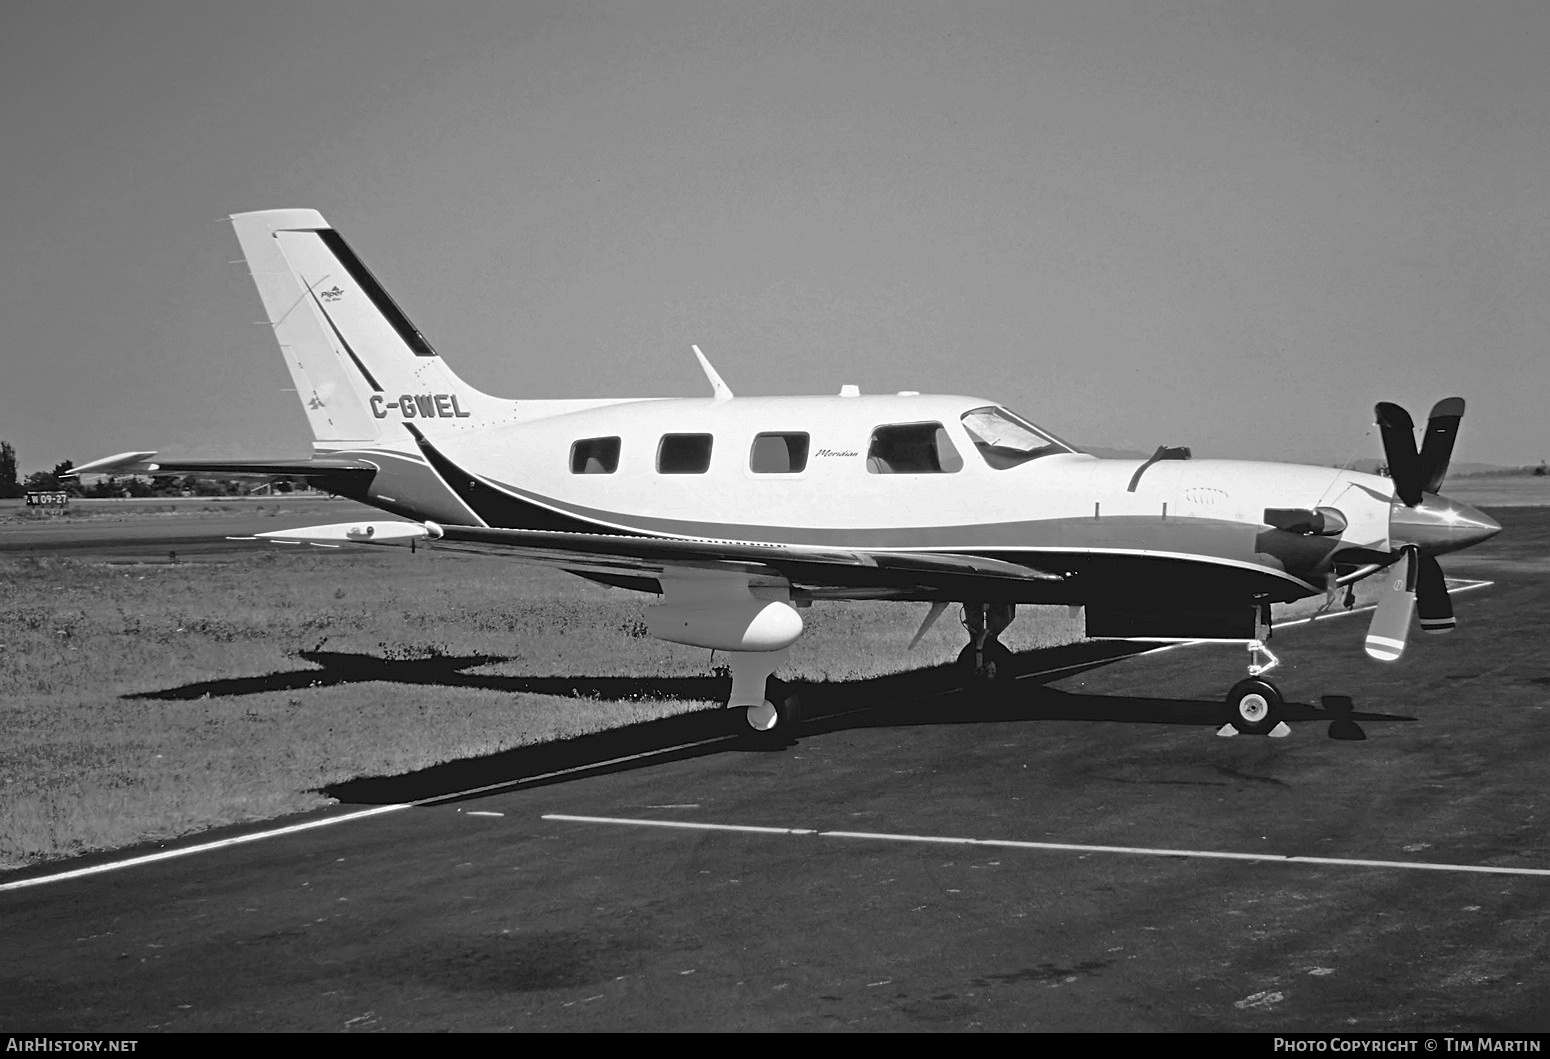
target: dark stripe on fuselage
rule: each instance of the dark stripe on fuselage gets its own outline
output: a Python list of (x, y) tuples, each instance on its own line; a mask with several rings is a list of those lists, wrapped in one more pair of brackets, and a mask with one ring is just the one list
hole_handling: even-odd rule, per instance
[(451, 461), (434, 446), (413, 423), (404, 423), (424, 457), (449, 489), (487, 525), (492, 527), (590, 533), (621, 534), (619, 530), (550, 510), (488, 484)]
[(435, 351), (340, 235), (334, 229), (323, 229), (315, 232), (344, 267), (361, 290), (365, 292), (377, 309), (391, 325), (415, 356), (432, 357), (437, 355)]
[[(1195, 589), (1209, 596), (1238, 592), (1293, 600), (1317, 590), (1303, 578), (1257, 555), (1256, 527), (1230, 521), (1142, 516), (1054, 519), (1009, 523), (927, 527), (829, 528), (767, 527), (635, 518), (647, 526), (608, 524), (602, 518), (624, 520), (633, 516), (573, 508), (577, 514), (553, 510), (535, 496), (502, 483), (491, 484), (464, 470), (438, 450), (415, 425), (405, 423), (427, 461), (459, 499), (490, 527), (549, 530), (620, 536), (676, 537), (851, 549), (902, 549), (986, 556), (1048, 570), (1064, 567), (1082, 578), (1088, 591), (1117, 596), (1155, 591), (1159, 576), (1171, 592)], [(898, 578), (874, 570), (879, 586)], [(863, 582), (870, 575), (854, 572)]]
[(1165, 552), (1214, 558), (1264, 567), (1254, 554), (1263, 550), (1259, 528), (1230, 520), (1154, 515), (1115, 515), (1098, 518), (1078, 517), (928, 526), (812, 527), (688, 521), (599, 510), (564, 502), (500, 482), (493, 483), (499, 490), (544, 511), (555, 509), (598, 532), (680, 537), (836, 548), (936, 551), (1009, 558), (1006, 550), (1119, 553)]
[(478, 519), (456, 496), (437, 472), (427, 464), (423, 456), (389, 450), (340, 451), (337, 455), (362, 459), (376, 464), (377, 472), (365, 490), (353, 485), (349, 490), (332, 490), (379, 508), (421, 522), (430, 520), (449, 525), (478, 525)]

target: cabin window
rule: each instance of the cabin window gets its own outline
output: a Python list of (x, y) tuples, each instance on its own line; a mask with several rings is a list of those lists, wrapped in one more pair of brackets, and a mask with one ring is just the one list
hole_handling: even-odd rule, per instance
[(750, 454), (750, 471), (761, 474), (795, 474), (805, 470), (809, 447), (809, 433), (760, 433), (754, 440)]
[(1069, 446), (1005, 409), (993, 406), (970, 410), (961, 417), (962, 423), (983, 459), (994, 469), (1007, 469), (1046, 455), (1074, 451)]
[(873, 432), (867, 455), (866, 465), (869, 473), (890, 474), (952, 473), (961, 469), (964, 463), (941, 423), (930, 422), (879, 426)]
[(657, 453), (657, 471), (663, 474), (698, 474), (707, 472), (710, 463), (713, 439), (711, 434), (667, 434), (662, 436)]
[(577, 440), (572, 444), (570, 456), (570, 468), (572, 474), (613, 474), (617, 469), (620, 454), (621, 442), (620, 437), (602, 437)]

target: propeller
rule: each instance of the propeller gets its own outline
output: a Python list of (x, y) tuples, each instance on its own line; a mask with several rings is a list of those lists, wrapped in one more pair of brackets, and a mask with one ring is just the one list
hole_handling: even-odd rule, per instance
[(1413, 421), (1407, 411), (1396, 404), (1381, 402), (1375, 406), (1376, 418), (1384, 448), (1390, 478), (1394, 483), (1396, 494), (1407, 507), (1415, 508), (1421, 502), (1423, 481), (1419, 454), (1415, 446)]
[(1429, 633), (1445, 633), (1451, 631), (1455, 626), (1452, 606), (1441, 567), (1435, 557), (1421, 554), (1416, 578), (1417, 602), (1420, 623), (1423, 630)]
[(1391, 478), (1399, 498), (1407, 507), (1416, 508), (1422, 501), (1424, 493), (1437, 493), (1447, 471), (1465, 404), (1462, 398), (1454, 397), (1438, 402), (1431, 411), (1422, 448), (1418, 451), (1415, 444), (1413, 421), (1404, 408), (1385, 401), (1376, 405), (1375, 410)]
[[(1438, 402), (1430, 412), (1421, 448), (1416, 447), (1413, 422), (1407, 411), (1395, 403), (1383, 402), (1375, 405), (1376, 418), (1397, 500), (1407, 509), (1422, 509), (1415, 518), (1395, 519), (1391, 512), (1390, 541), (1403, 541), (1405, 533), (1428, 540), (1426, 515), (1426, 494), (1437, 494), (1446, 475), (1466, 402), (1456, 396)], [(1454, 629), (1453, 609), (1442, 570), (1435, 557), (1412, 541), (1403, 544), (1391, 568), (1368, 631), (1366, 646), (1368, 655), (1387, 662), (1399, 658), (1405, 648), (1412, 614), (1419, 610), (1420, 622), (1426, 632), (1444, 633)]]
[(1420, 551), (1413, 546), (1407, 546), (1402, 550), (1400, 560), (1390, 568), (1366, 636), (1365, 648), (1368, 655), (1383, 662), (1397, 660), (1404, 651), (1413, 612), (1416, 604), (1417, 560)]
[(1432, 408), (1419, 457), (1423, 476), (1422, 491), (1434, 494), (1438, 493), (1448, 468), (1457, 433), (1466, 405), (1462, 398), (1452, 397), (1439, 402)]

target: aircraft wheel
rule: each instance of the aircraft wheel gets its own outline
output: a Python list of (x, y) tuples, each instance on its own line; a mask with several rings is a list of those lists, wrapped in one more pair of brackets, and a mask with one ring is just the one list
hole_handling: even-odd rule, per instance
[(746, 723), (753, 732), (761, 734), (770, 732), (779, 726), (779, 711), (769, 700), (765, 700), (760, 705), (746, 707)]
[(1279, 723), (1283, 700), (1277, 688), (1269, 681), (1258, 678), (1248, 678), (1234, 685), (1226, 699), (1227, 719), (1241, 734), (1267, 734)]
[(741, 725), (742, 733), (761, 742), (783, 741), (789, 737), (799, 717), (799, 700), (786, 685), (770, 677), (766, 687), (767, 697), (762, 703), (745, 708), (745, 724)]
[(970, 686), (1003, 683), (1012, 677), (1012, 652), (998, 641), (988, 638), (978, 654), (972, 643), (966, 646), (958, 655), (957, 665), (965, 675), (965, 682)]

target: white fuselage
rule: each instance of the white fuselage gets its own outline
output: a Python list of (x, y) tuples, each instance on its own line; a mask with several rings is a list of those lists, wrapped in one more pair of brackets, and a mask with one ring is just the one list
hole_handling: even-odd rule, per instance
[[(1393, 491), (1386, 478), (1334, 468), (1244, 461), (1100, 459), (1062, 446), (1012, 466), (986, 456), (965, 424), (966, 413), (997, 406), (983, 399), (951, 395), (755, 397), (588, 402), (515, 401), (505, 421), (486, 425), (478, 417), (418, 420), (434, 445), (463, 475), (575, 522), (559, 528), (822, 547), (988, 553), (1055, 553), (1165, 557), (1255, 568), (1288, 579), (1288, 596), (1305, 594), (1321, 583), (1336, 548), (1387, 550)], [(933, 469), (884, 472), (868, 453), (880, 428), (913, 429), (940, 428), (945, 455)], [(1346, 524), (1338, 539), (1285, 540), (1266, 546), (1266, 509), (1338, 509)], [(754, 453), (770, 437), (799, 437), (807, 457), (798, 470), (770, 469)], [(664, 438), (687, 435), (702, 461), (685, 472), (664, 465)], [(475, 524), (496, 524), (489, 511), (462, 504), (457, 512), (441, 507), (422, 516)], [(613, 456), (607, 467), (582, 468), (577, 446), (608, 448)]]
[[(1347, 517), (1346, 544), (1386, 548), (1392, 484), (1380, 476), (1317, 466), (1225, 460), (1163, 460), (1148, 467), (1130, 488), (1142, 460), (1098, 458), (1077, 452), (1049, 454), (1012, 467), (996, 468), (980, 456), (960, 420), (963, 413), (994, 402), (957, 395), (643, 400), (617, 403), (438, 436), (435, 442), (452, 460), (490, 480), (622, 529), (791, 543), (841, 544), (896, 530), (924, 531), (900, 537), (893, 547), (1025, 547), (1029, 541), (952, 540), (954, 530), (1065, 519), (1164, 515), (1261, 526), (1265, 508), (1336, 507)], [(876, 473), (867, 466), (868, 441), (879, 426), (936, 422), (946, 431), (962, 461), (958, 469), (924, 473)], [(809, 437), (807, 466), (795, 473), (762, 473), (752, 468), (750, 457), (756, 436), (799, 432)], [(659, 473), (657, 463), (662, 437), (668, 434), (709, 434), (712, 450), (704, 473)], [(572, 473), (572, 446), (582, 439), (619, 437), (618, 466), (610, 473)], [(522, 402), (537, 412), (545, 402)], [(799, 538), (821, 533), (823, 541)]]

